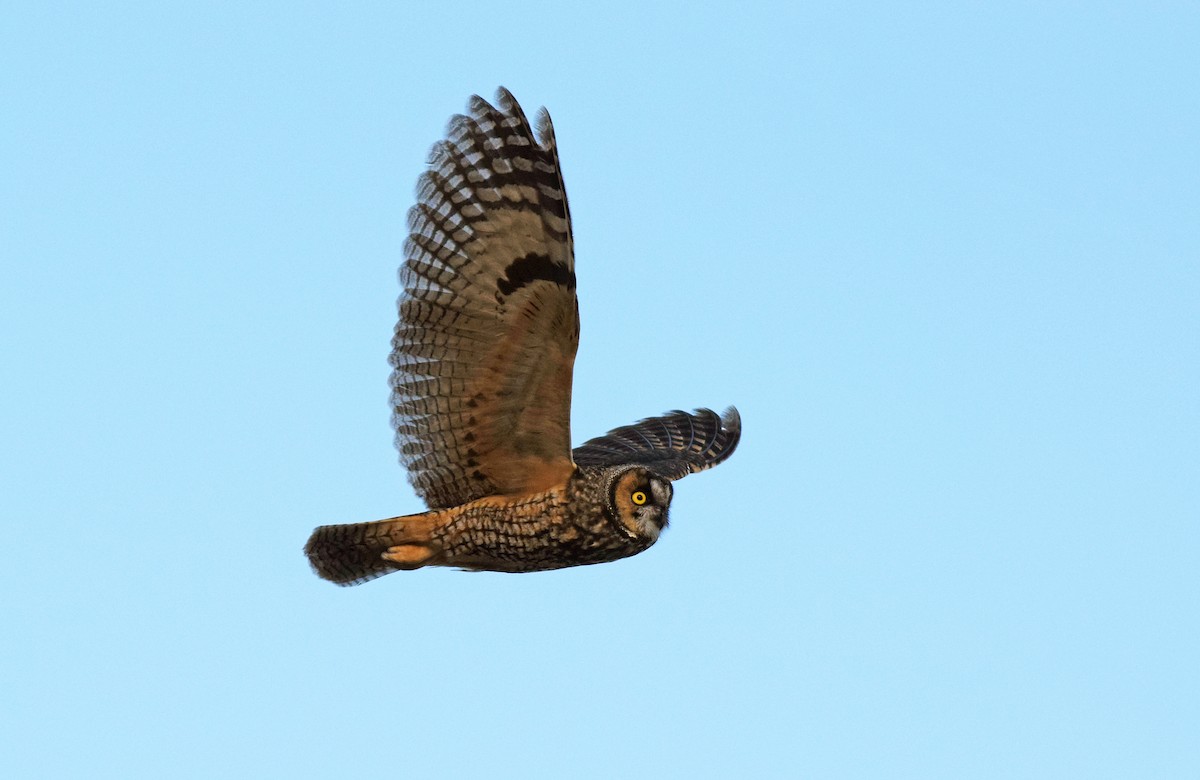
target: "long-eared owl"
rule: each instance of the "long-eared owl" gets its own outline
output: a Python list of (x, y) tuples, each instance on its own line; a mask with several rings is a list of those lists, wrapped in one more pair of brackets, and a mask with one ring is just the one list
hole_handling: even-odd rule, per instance
[(537, 134), (508, 90), (499, 89), (495, 107), (476, 95), (469, 101), (469, 113), (451, 118), (446, 139), (433, 146), (428, 169), (419, 179), (417, 204), (409, 211), (398, 322), (392, 343), (391, 397), (396, 444), (412, 485), (431, 511), (378, 521), (316, 528), (305, 547), (308, 559), (319, 576), (342, 585), (357, 584), (393, 571), (438, 566), (509, 572), (528, 572), (611, 561), (639, 553), (654, 543), (667, 523), (673, 481), (716, 465), (732, 454), (740, 438), (740, 417), (732, 406), (721, 417), (709, 410), (677, 411), (619, 428), (571, 450), (569, 424), (573, 366), (580, 333), (571, 221), (550, 118), (544, 109), (537, 115)]

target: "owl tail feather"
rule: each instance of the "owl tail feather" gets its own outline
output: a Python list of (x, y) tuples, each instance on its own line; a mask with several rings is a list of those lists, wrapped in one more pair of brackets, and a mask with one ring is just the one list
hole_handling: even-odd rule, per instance
[(343, 586), (356, 585), (397, 570), (416, 569), (433, 562), (436, 552), (431, 542), (430, 534), (434, 521), (427, 513), (364, 523), (322, 526), (316, 529), (305, 546), (305, 552), (315, 572), (322, 578)]

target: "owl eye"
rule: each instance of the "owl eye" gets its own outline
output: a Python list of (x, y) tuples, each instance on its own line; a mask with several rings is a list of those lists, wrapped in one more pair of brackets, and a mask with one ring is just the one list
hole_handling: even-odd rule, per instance
[(646, 504), (648, 498), (646, 492), (638, 490), (632, 493), (631, 499), (634, 504), (640, 506)]

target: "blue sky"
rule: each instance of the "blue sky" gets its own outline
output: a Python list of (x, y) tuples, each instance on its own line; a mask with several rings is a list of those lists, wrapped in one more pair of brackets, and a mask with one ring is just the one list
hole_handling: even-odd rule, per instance
[[(4, 359), (0, 505), (7, 556), (0, 570), (0, 765), (13, 777), (295, 777), (429, 774), (507, 777), (1194, 777), (1200, 774), (1200, 144), (1200, 15), (1193, 4), (783, 4), (703, 9), (693, 4), (588, 6), (462, 4), (14, 6), (0, 26), (0, 346)], [(746, 428), (739, 452), (720, 468), (677, 484), (670, 531), (645, 555), (608, 565), (525, 576), (420, 570), (341, 590), (313, 577), (300, 550), (312, 527), (419, 511), (392, 449), (385, 381), (406, 212), (428, 149), (473, 91), (490, 96), (498, 84), (553, 115), (574, 215), (583, 336), (575, 376), (574, 441), (667, 409), (738, 404)]]

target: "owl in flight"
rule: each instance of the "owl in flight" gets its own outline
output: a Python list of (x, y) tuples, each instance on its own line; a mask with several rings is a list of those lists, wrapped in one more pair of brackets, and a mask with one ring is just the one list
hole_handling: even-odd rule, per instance
[(394, 571), (435, 565), (506, 572), (529, 572), (611, 561), (639, 553), (654, 543), (667, 523), (673, 481), (716, 465), (731, 456), (740, 438), (740, 417), (732, 406), (721, 417), (709, 410), (676, 411), (613, 430), (571, 450), (569, 425), (573, 366), (580, 334), (571, 223), (551, 122), (544, 109), (538, 114), (537, 135), (511, 93), (499, 89), (495, 108), (477, 95), (469, 101), (469, 115), (452, 117), (446, 139), (433, 147), (428, 170), (418, 180), (418, 202), (409, 212), (398, 321), (392, 343), (390, 384), (396, 444), (412, 485), (431, 511), (378, 521), (316, 528), (305, 548), (316, 574), (340, 585), (357, 584)]

